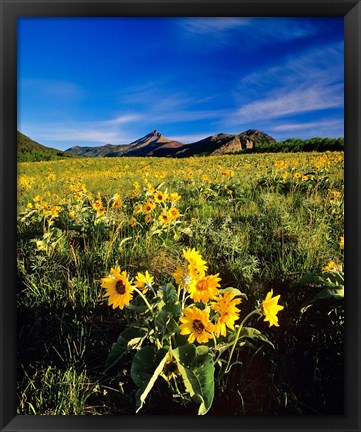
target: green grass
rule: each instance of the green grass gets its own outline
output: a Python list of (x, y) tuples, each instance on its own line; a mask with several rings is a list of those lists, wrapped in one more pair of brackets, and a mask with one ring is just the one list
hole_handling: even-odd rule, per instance
[[(104, 374), (104, 366), (109, 350), (121, 331), (132, 319), (132, 311), (110, 309), (103, 298), (100, 281), (116, 264), (135, 276), (138, 271), (150, 270), (159, 284), (170, 282), (184, 247), (195, 247), (207, 261), (210, 274), (220, 273), (222, 287), (233, 286), (246, 293), (249, 300), (242, 303), (242, 314), (248, 313), (253, 304), (272, 288), (280, 297), (285, 309), (279, 315), (280, 328), (270, 328), (261, 320), (256, 325), (276, 344), (276, 349), (260, 344), (245, 347), (237, 353), (239, 363), (220, 386), (209, 415), (318, 415), (343, 413), (343, 303), (330, 300), (319, 303), (301, 316), (300, 310), (303, 302), (313, 295), (315, 287), (291, 285), (308, 273), (320, 273), (328, 261), (344, 262), (338, 241), (343, 234), (343, 163), (341, 154), (324, 155), (321, 163), (316, 155), (255, 155), (177, 160), (131, 158), (125, 159), (74, 160), (19, 164), (18, 233), (18, 322), (19, 326), (18, 355), (18, 414), (132, 414), (134, 410), (136, 389), (130, 377), (130, 359), (126, 358), (122, 367)], [(182, 197), (177, 206), (182, 216), (180, 224), (155, 232), (142, 221), (133, 228), (129, 224), (135, 205), (146, 200), (143, 184), (145, 178), (155, 186), (178, 192)], [(68, 209), (76, 206), (75, 192), (69, 191), (69, 184), (84, 183), (94, 198), (99, 191), (105, 207), (115, 192), (122, 194), (123, 209), (114, 213), (109, 207), (104, 219), (97, 219), (88, 198), (83, 200), (76, 220), (69, 218)], [(191, 406), (184, 407), (167, 398), (167, 385), (159, 380), (143, 410), (143, 414), (194, 413)], [(25, 208), (38, 195), (43, 195), (50, 205), (60, 204), (59, 216), (43, 220), (42, 211)], [(287, 161), (290, 175), (285, 182), (274, 164)], [(312, 172), (316, 179), (301, 181), (292, 176), (299, 171), (303, 175)], [(139, 195), (131, 196), (134, 181), (141, 183)], [(212, 182), (201, 181), (201, 174), (209, 174)], [(226, 169), (233, 170), (235, 175), (219, 174)], [(193, 171), (193, 180), (186, 175)], [(53, 220), (49, 227), (46, 220)]]

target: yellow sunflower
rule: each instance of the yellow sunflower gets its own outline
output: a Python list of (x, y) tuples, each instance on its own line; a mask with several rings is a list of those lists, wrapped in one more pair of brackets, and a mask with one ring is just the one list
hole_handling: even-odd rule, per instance
[(144, 274), (139, 272), (138, 273), (137, 275), (135, 284), (137, 288), (141, 289), (143, 293), (145, 293), (149, 290), (148, 289), (152, 287), (152, 284), (154, 280), (154, 277), (150, 275), (148, 271), (146, 270)]
[(123, 205), (123, 203), (121, 199), (119, 194), (117, 193), (112, 197), (113, 201), (112, 208), (121, 208)]
[(181, 199), (181, 197), (177, 192), (174, 192), (170, 193), (168, 197), (169, 201), (177, 201)]
[(173, 220), (179, 217), (180, 213), (179, 213), (178, 209), (174, 208), (176, 207), (171, 207), (168, 212), (169, 216), (170, 216), (171, 220)]
[(175, 272), (171, 273), (178, 285), (184, 286), (188, 288), (190, 284), (196, 280), (199, 275), (198, 273), (194, 273), (191, 268), (185, 269), (178, 267)]
[(129, 221), (130, 225), (133, 227), (135, 227), (137, 223), (137, 220), (133, 217), (131, 217)]
[(267, 293), (265, 300), (263, 302), (263, 313), (265, 317), (264, 321), (268, 321), (270, 326), (274, 325), (275, 326), (279, 326), (278, 321), (277, 313), (285, 307), (277, 304), (280, 297), (280, 295), (273, 297), (273, 292), (272, 288), (271, 291)]
[(211, 299), (215, 299), (218, 294), (218, 287), (220, 287), (219, 281), (221, 281), (221, 278), (218, 278), (219, 274), (214, 275), (204, 276), (199, 279), (194, 281), (189, 285), (188, 289), (190, 296), (196, 303), (202, 301), (205, 305)]
[(142, 204), (137, 204), (134, 209), (134, 213), (137, 214), (142, 213), (143, 209), (143, 208)]
[(164, 192), (160, 191), (156, 191), (154, 194), (154, 201), (157, 203), (162, 203), (166, 200), (167, 196), (168, 195)]
[(209, 321), (209, 312), (205, 310), (201, 310), (195, 307), (184, 308), (183, 312), (184, 316), (179, 318), (181, 322), (180, 329), (180, 335), (189, 335), (188, 340), (189, 343), (193, 343), (196, 341), (199, 343), (207, 343), (209, 339), (213, 337), (211, 333), (214, 329), (214, 325)]
[(183, 256), (189, 264), (191, 268), (195, 269), (199, 272), (204, 272), (207, 270), (206, 261), (203, 260), (201, 254), (193, 248), (193, 249), (188, 248), (183, 250)]
[(221, 295), (217, 298), (216, 302), (212, 302), (211, 306), (213, 310), (217, 312), (219, 316), (215, 325), (215, 333), (218, 338), (219, 335), (226, 336), (226, 327), (231, 328), (229, 329), (234, 330), (234, 324), (236, 320), (238, 320), (240, 311), (236, 306), (241, 303), (241, 298), (234, 299), (235, 293), (229, 292)]
[(150, 201), (148, 201), (144, 204), (143, 209), (144, 213), (146, 213), (147, 214), (152, 212), (155, 207), (155, 203), (154, 202), (149, 200)]
[(167, 213), (169, 212), (163, 212), (159, 217), (160, 222), (163, 224), (167, 224), (171, 222), (171, 218), (169, 214)]
[(342, 249), (343, 251), (344, 247), (344, 236), (341, 236), (340, 239), (339, 245), (340, 249)]
[(108, 306), (112, 305), (114, 310), (117, 306), (121, 309), (128, 305), (132, 299), (132, 292), (134, 288), (128, 280), (126, 271), (120, 272), (120, 267), (114, 268), (116, 269), (111, 268), (110, 274), (104, 278), (101, 279), (101, 286), (106, 289), (106, 294), (103, 295), (108, 298)]
[(322, 270), (323, 272), (327, 272), (338, 271), (342, 269), (342, 266), (337, 264), (333, 261), (330, 261)]

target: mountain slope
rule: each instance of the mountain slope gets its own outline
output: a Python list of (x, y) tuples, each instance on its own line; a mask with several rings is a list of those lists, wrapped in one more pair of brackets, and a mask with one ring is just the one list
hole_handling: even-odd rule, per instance
[(50, 160), (66, 158), (72, 157), (72, 155), (63, 151), (48, 147), (45, 146), (33, 140), (17, 130), (17, 158), (19, 162), (26, 161), (35, 161)]
[(156, 130), (154, 131), (131, 143), (126, 145), (116, 145), (108, 144), (104, 146), (94, 147), (82, 147), (76, 146), (66, 150), (67, 152), (86, 157), (106, 157), (129, 156), (168, 156), (174, 153), (185, 144), (169, 139)]

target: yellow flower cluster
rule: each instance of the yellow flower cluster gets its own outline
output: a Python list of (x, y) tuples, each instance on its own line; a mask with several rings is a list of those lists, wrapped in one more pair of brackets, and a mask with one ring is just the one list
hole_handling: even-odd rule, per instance
[[(144, 200), (137, 203), (134, 208), (133, 215), (130, 219), (129, 222), (132, 227), (136, 226), (138, 222), (144, 221), (147, 225), (152, 222), (156, 223), (157, 222), (162, 226), (167, 225), (174, 221), (176, 221), (181, 215), (179, 211), (176, 207), (176, 202), (180, 200), (181, 196), (176, 192), (169, 193), (156, 188), (148, 181), (145, 182), (146, 188), (145, 186)], [(136, 182), (133, 191), (137, 191), (136, 195), (141, 196), (140, 184)]]

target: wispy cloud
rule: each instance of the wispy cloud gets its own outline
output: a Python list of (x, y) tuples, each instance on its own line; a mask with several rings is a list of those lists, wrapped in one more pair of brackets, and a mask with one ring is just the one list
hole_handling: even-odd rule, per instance
[(288, 123), (283, 124), (273, 127), (274, 131), (306, 131), (318, 129), (333, 128), (342, 129), (344, 125), (344, 122), (340, 120), (324, 120), (326, 121), (312, 122)]
[(281, 123), (276, 126), (270, 126), (269, 133), (278, 140), (286, 139), (293, 136), (296, 137), (301, 136), (305, 139), (315, 137), (320, 137), (324, 136), (329, 137), (340, 137), (344, 135), (344, 121), (337, 119), (324, 119), (319, 121), (288, 123)]
[(285, 18), (274, 18), (260, 17), (256, 18), (248, 17), (210, 17), (206, 18), (188, 18), (180, 20), (179, 24), (184, 32), (184, 36), (193, 35), (201, 38), (200, 41), (204, 42), (205, 38), (212, 37), (213, 41), (211, 46), (208, 44), (204, 45), (204, 49), (217, 48), (221, 45), (237, 45), (238, 50), (253, 50), (259, 46), (269, 45), (275, 42), (285, 42), (297, 39), (308, 37), (317, 31), (317, 25), (309, 21), (305, 22), (299, 19)]
[(179, 21), (181, 27), (185, 30), (192, 33), (209, 35), (210, 34), (216, 34), (246, 26), (250, 23), (250, 19), (246, 18), (226, 17), (207, 17), (205, 18), (189, 18), (183, 19)]
[(288, 116), (314, 112), (327, 109), (342, 109), (344, 104), (343, 81), (343, 48), (342, 44), (337, 44), (304, 52), (298, 56), (287, 59), (280, 65), (263, 70), (259, 70), (241, 79), (235, 96), (240, 106), (226, 122), (230, 124), (264, 121), (270, 119), (277, 119)]
[(282, 62), (282, 64), (265, 69), (257, 70), (252, 73), (247, 75), (240, 80), (239, 87), (240, 91), (245, 87), (250, 91), (265, 91), (275, 86), (297, 86), (301, 85), (312, 84), (317, 81), (326, 86), (336, 82), (343, 81), (343, 58), (344, 52), (342, 42), (337, 44), (327, 45), (320, 48), (308, 50), (298, 55), (297, 57), (293, 55)]
[(68, 142), (70, 146), (81, 143), (81, 145), (103, 145), (107, 143), (118, 144), (127, 144), (133, 140), (133, 135), (129, 130), (129, 126), (142, 120), (142, 116), (135, 114), (128, 114), (101, 121), (69, 121), (49, 122), (38, 124), (25, 124), (20, 128), (22, 132), (28, 135), (46, 145), (49, 143), (63, 143), (65, 146)]
[(274, 91), (268, 96), (253, 102), (244, 105), (237, 111), (235, 120), (245, 122), (250, 120), (265, 119), (272, 119), (285, 116), (299, 114), (323, 109), (338, 108), (342, 107), (344, 102), (342, 89), (342, 85), (335, 86), (331, 88), (316, 84), (312, 87), (308, 88), (300, 88), (296, 90), (290, 91), (283, 89), (279, 91)]

